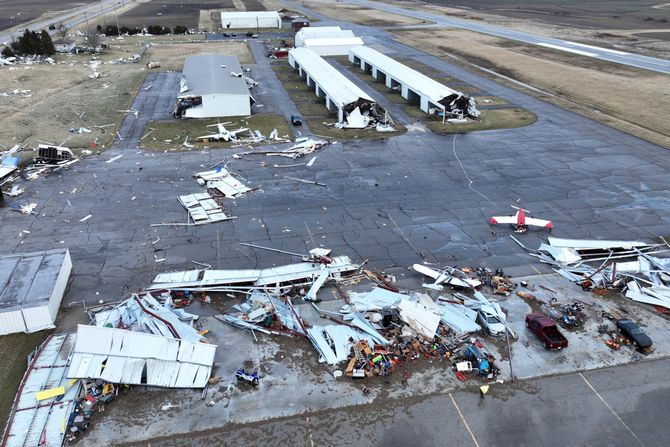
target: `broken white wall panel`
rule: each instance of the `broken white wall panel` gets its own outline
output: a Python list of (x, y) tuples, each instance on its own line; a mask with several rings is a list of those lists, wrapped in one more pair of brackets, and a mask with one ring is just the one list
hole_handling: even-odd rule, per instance
[(417, 334), (430, 340), (434, 338), (441, 319), (437, 314), (427, 310), (418, 303), (412, 301), (404, 300), (399, 303), (398, 307), (401, 319), (413, 329)]
[(328, 278), (330, 273), (328, 270), (324, 270), (317, 278), (312, 284), (305, 297), (307, 300), (316, 301), (317, 297), (316, 295), (321, 287), (323, 286)]
[(282, 20), (277, 11), (225, 11), (221, 13), (221, 26), (225, 29), (248, 29), (271, 28), (281, 28)]
[(647, 288), (641, 288), (637, 282), (632, 281), (627, 284), (627, 290), (624, 296), (634, 301), (657, 306), (661, 306), (670, 309), (670, 294), (668, 294), (667, 298), (662, 295), (649, 294)]
[(473, 313), (476, 319), (476, 312), (461, 305), (450, 303), (439, 303), (442, 311), (440, 315), (441, 321), (458, 333), (465, 332), (467, 333), (479, 331), (482, 328), (472, 319)]
[(185, 118), (208, 118), (232, 116), (246, 116), (251, 115), (251, 107), (255, 101), (249, 91), (248, 85), (243, 77), (234, 76), (230, 73), (243, 73), (238, 60), (235, 56), (219, 54), (205, 54), (201, 55), (187, 56), (184, 65), (180, 91), (178, 95), (174, 115)]
[(217, 190), (222, 193), (225, 197), (234, 198), (252, 190), (233, 176), (225, 169), (216, 170), (200, 172), (195, 175), (196, 178), (200, 178), (206, 182), (208, 188)]
[(151, 294), (147, 293), (142, 295), (133, 294), (130, 298), (111, 309), (101, 311), (94, 314), (93, 321), (96, 326), (103, 326), (117, 328), (126, 328), (133, 331), (149, 333), (166, 337), (170, 337), (195, 342), (206, 340), (198, 331), (189, 324), (181, 320), (178, 314), (184, 310), (171, 308), (168, 299), (162, 306)]
[(307, 336), (320, 354), (323, 360), (330, 365), (334, 365), (349, 358), (351, 347), (356, 341), (365, 340), (371, 347), (376, 343), (371, 337), (352, 328), (342, 325), (328, 325), (326, 326), (312, 326), (307, 331)]
[(193, 224), (199, 225), (203, 224), (223, 221), (231, 219), (231, 217), (227, 216), (219, 204), (207, 193), (197, 193), (193, 194), (183, 195), (178, 197), (179, 201), (186, 209)]
[(204, 388), (210, 377), (216, 349), (216, 345), (188, 341), (113, 328), (79, 325), (71, 364), (67, 374), (67, 378), (100, 379), (113, 383), (174, 388)]
[(184, 290), (247, 290), (256, 288), (271, 289), (279, 285), (291, 284), (297, 282), (303, 284), (310, 284), (325, 271), (334, 276), (339, 274), (357, 270), (358, 266), (352, 263), (348, 256), (336, 256), (331, 258), (331, 264), (323, 264), (308, 262), (302, 262), (258, 270), (194, 270), (182, 272), (164, 273), (157, 275), (148, 290), (161, 290), (165, 289)]
[(581, 256), (577, 253), (575, 249), (570, 247), (558, 247), (542, 243), (538, 249), (539, 251), (548, 253), (552, 258), (558, 262), (565, 264), (570, 264), (578, 262), (582, 260)]
[[(70, 354), (75, 342), (75, 333), (66, 334), (62, 333), (49, 336), (37, 350), (24, 375), (12, 407), (1, 443), (2, 447), (47, 446), (63, 446), (68, 416), (74, 411), (81, 384), (79, 380), (68, 380), (66, 374), (70, 361)], [(56, 396), (43, 398), (43, 394)], [(51, 389), (52, 393), (42, 393)]]
[(68, 281), (72, 268), (72, 263), (68, 249), (57, 249), (23, 254), (0, 255), (0, 335), (19, 332), (35, 332), (53, 327)]
[(408, 100), (419, 100), (419, 105), (421, 110), (429, 114), (429, 109), (438, 109), (442, 111), (452, 112), (476, 118), (480, 116), (474, 100), (461, 92), (452, 89), (405, 65), (368, 46), (352, 46), (348, 53), (350, 62), (355, 64), (378, 80), (384, 82), (389, 89), (399, 89), (402, 97)]
[(387, 308), (396, 308), (399, 302), (405, 299), (410, 299), (409, 295), (402, 294), (379, 288), (375, 288), (371, 291), (366, 293), (359, 293), (353, 292), (349, 294), (349, 299), (351, 304), (351, 308), (358, 312), (378, 311)]
[(305, 78), (307, 85), (314, 88), (317, 96), (325, 98), (326, 106), (329, 110), (338, 111), (338, 122), (344, 122), (345, 116), (357, 107), (367, 110), (377, 106), (374, 100), (340, 72), (314, 52), (306, 48), (295, 48), (289, 51), (289, 64), (299, 72), (300, 76)]
[(549, 245), (556, 247), (572, 248), (576, 250), (614, 250), (618, 249), (623, 250), (631, 250), (635, 248), (645, 247), (650, 245), (649, 243), (638, 241), (603, 240), (595, 240), (565, 239), (553, 237), (548, 237)]

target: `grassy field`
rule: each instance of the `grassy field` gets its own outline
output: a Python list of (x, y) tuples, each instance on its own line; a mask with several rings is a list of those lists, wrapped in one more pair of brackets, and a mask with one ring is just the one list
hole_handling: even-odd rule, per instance
[(18, 389), (20, 382), (27, 367), (27, 358), (28, 354), (44, 341), (49, 334), (49, 331), (43, 331), (31, 334), (13, 334), (0, 336), (0, 358), (2, 358), (2, 362), (0, 362), (0, 378), (2, 378), (0, 389), (0, 427), (4, 428), (11, 409), (12, 403)]
[[(429, 32), (422, 30), (406, 30), (395, 36), (403, 42), (472, 69), (467, 63), (473, 63), (533, 86), (550, 94), (546, 95), (530, 92), (556, 104), (656, 144), (670, 148), (670, 123), (667, 119), (665, 111), (670, 109), (670, 78), (664, 75), (566, 53), (539, 49), (493, 37), (462, 30), (434, 29)], [(462, 58), (456, 60), (453, 55)]]
[[(200, 150), (206, 148), (221, 148), (246, 146), (252, 146), (251, 142), (245, 145), (240, 142), (217, 142), (211, 141), (207, 143), (197, 141), (195, 137), (218, 133), (217, 126), (207, 127), (218, 122), (225, 123), (225, 128), (231, 131), (243, 128), (248, 128), (253, 131), (259, 130), (266, 138), (276, 128), (280, 138), (292, 138), (292, 131), (284, 117), (280, 115), (259, 114), (248, 117), (230, 117), (222, 118), (218, 121), (211, 119), (186, 119), (166, 121), (149, 121), (145, 127), (145, 137), (142, 141), (140, 147), (148, 150), (177, 151)], [(188, 144), (194, 144), (193, 148), (185, 147), (183, 143), (188, 135)], [(240, 139), (249, 136), (248, 132), (239, 134)]]
[[(145, 66), (146, 61), (157, 60), (162, 64), (157, 70), (181, 70), (185, 55), (221, 51), (238, 55), (243, 64), (254, 63), (246, 42), (221, 42), (209, 43), (202, 40), (202, 36), (166, 36), (146, 37), (132, 36), (121, 40), (109, 39), (110, 49), (100, 56), (83, 55), (58, 55), (54, 57), (56, 64), (19, 65), (0, 70), (0, 92), (7, 92), (9, 96), (0, 96), (0, 114), (3, 118), (0, 144), (10, 147), (17, 143), (35, 148), (41, 141), (65, 145), (74, 149), (91, 147), (92, 143), (96, 143), (96, 150), (104, 150), (110, 146), (124, 116), (123, 111), (129, 108), (147, 73)], [(152, 44), (138, 63), (116, 63), (117, 59), (130, 57), (136, 53), (141, 53), (143, 44)], [(16, 89), (30, 90), (29, 96), (11, 94)], [(89, 129), (91, 133), (71, 133), (69, 129), (78, 129), (82, 127)], [(100, 73), (100, 78), (88, 77), (95, 72)], [(23, 156), (29, 158), (34, 155), (30, 152), (24, 152)], [(110, 127), (95, 128), (109, 124), (114, 124)], [(96, 66), (91, 64), (93, 60), (100, 63)]]
[(364, 139), (385, 138), (400, 135), (406, 132), (406, 128), (401, 123), (396, 123), (397, 132), (387, 133), (381, 133), (373, 129), (339, 129), (332, 126), (338, 119), (337, 114), (327, 109), (323, 98), (319, 98), (315, 95), (314, 90), (306, 85), (305, 81), (300, 79), (297, 72), (284, 61), (278, 61), (272, 64), (272, 68), (296, 106), (313, 133), (318, 136), (337, 139)]

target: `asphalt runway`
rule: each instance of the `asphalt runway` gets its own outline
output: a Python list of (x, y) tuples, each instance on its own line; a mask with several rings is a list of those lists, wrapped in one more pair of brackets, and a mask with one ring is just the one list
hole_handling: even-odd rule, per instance
[(349, 3), (425, 20), (432, 21), (444, 26), (460, 28), (535, 45), (543, 46), (552, 49), (622, 64), (667, 74), (670, 74), (670, 61), (663, 59), (594, 46), (522, 32), (512, 30), (477, 22), (446, 17), (414, 10), (397, 7), (386, 3), (363, 0), (346, 0)]

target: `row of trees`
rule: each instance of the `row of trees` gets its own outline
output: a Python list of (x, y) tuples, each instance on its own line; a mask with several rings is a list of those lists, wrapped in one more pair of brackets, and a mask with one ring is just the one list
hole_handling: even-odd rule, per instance
[[(97, 25), (96, 29), (100, 33), (110, 36), (114, 36), (122, 34), (126, 34), (133, 35), (142, 33), (143, 28), (123, 26), (119, 27), (115, 25), (107, 25), (103, 27), (102, 25)], [(188, 34), (189, 30), (187, 27), (179, 25), (176, 26), (172, 29), (158, 25), (150, 25), (146, 27), (146, 32), (153, 35), (176, 34)]]
[(50, 56), (56, 53), (56, 50), (50, 35), (45, 29), (38, 33), (26, 29), (23, 35), (2, 50), (3, 57), (10, 57), (16, 55), (37, 55)]

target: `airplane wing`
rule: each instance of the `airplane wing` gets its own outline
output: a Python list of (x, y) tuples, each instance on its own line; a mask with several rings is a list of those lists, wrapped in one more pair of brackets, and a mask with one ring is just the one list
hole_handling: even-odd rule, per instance
[(526, 225), (533, 226), (541, 227), (543, 228), (552, 229), (553, 228), (553, 224), (551, 221), (547, 220), (526, 217), (525, 221)]
[(512, 216), (495, 216), (491, 217), (490, 222), (491, 225), (498, 224), (515, 224), (517, 223), (517, 219), (516, 215)]

